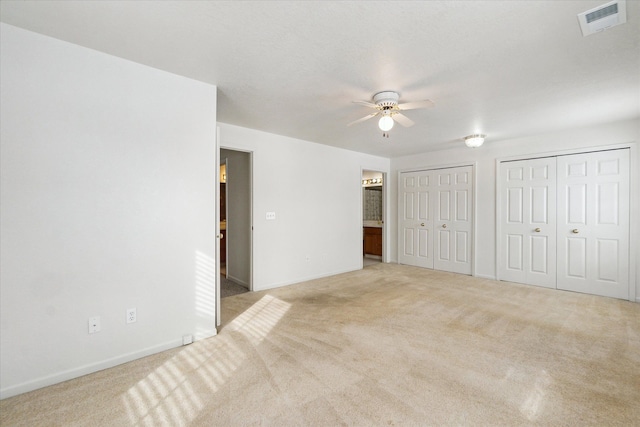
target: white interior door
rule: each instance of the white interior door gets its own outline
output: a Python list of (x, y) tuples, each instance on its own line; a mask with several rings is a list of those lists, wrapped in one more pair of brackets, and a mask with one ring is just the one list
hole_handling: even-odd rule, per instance
[(558, 157), (558, 288), (598, 295), (628, 299), (629, 293), (629, 149), (623, 149)]
[(431, 195), (432, 173), (428, 171), (401, 173), (400, 179), (399, 204), (399, 237), (398, 263), (428, 268), (433, 268), (433, 209), (431, 201)]
[(398, 259), (399, 263), (471, 275), (473, 191), (472, 166), (401, 173), (399, 187), (399, 230)]
[(500, 278), (503, 280), (556, 288), (556, 157), (505, 162), (500, 164), (499, 179), (502, 184), (500, 198), (500, 238), (502, 250), (500, 256)]
[(466, 274), (471, 274), (472, 217), (472, 166), (437, 170), (433, 171), (433, 181), (432, 190), (435, 220), (434, 226), (435, 234), (434, 269)]

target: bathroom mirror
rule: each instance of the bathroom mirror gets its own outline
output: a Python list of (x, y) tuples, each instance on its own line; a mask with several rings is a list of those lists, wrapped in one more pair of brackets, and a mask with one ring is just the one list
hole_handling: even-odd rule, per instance
[(371, 186), (363, 187), (363, 219), (367, 221), (382, 221), (382, 185), (378, 186)]

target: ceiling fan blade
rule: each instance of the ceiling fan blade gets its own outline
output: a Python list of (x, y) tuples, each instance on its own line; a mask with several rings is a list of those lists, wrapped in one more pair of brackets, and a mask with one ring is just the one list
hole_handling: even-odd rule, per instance
[(414, 109), (427, 108), (431, 107), (435, 105), (432, 101), (428, 100), (422, 100), (424, 101), (419, 101), (406, 103), (398, 105), (398, 109), (403, 110), (409, 110)]
[(348, 126), (349, 126), (365, 121), (378, 115), (380, 113), (376, 112), (368, 115), (362, 118), (352, 122), (347, 125)]
[(378, 109), (379, 107), (375, 104), (367, 101), (363, 101), (359, 100), (357, 101), (351, 101), (354, 103), (363, 105), (371, 108), (375, 108)]
[(412, 120), (400, 113), (396, 113), (392, 115), (392, 118), (400, 124), (405, 127), (410, 127), (414, 125), (415, 124)]

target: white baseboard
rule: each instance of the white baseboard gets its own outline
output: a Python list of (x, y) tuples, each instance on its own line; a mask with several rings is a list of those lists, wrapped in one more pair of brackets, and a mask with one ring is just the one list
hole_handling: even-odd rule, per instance
[(210, 333), (196, 333), (194, 336), (194, 342), (213, 337), (217, 335), (217, 329), (215, 328), (212, 329), (214, 330)]
[(304, 277), (298, 279), (272, 284), (267, 285), (259, 288), (255, 288), (255, 282), (254, 285), (254, 291), (258, 291), (272, 289), (313, 280), (327, 277), (350, 272), (355, 271), (361, 270), (361, 266), (357, 266), (357, 267), (341, 270), (336, 271), (319, 275), (310, 276)]
[[(182, 346), (182, 338), (181, 338), (150, 347), (104, 360), (96, 363), (89, 364), (50, 375), (32, 380), (19, 384), (0, 389), (0, 400), (52, 385), (109, 368), (154, 354), (174, 348)], [(213, 334), (209, 335), (196, 335), (194, 338), (198, 340), (206, 338), (216, 335), (217, 331), (214, 329)]]
[(497, 280), (496, 276), (494, 275), (474, 274), (476, 275), (474, 277), (485, 279), (493, 280)]

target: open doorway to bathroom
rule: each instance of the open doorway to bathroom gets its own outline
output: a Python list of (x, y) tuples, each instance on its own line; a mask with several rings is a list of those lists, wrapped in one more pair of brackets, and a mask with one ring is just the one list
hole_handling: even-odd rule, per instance
[(362, 170), (362, 207), (363, 229), (363, 267), (367, 267), (371, 265), (377, 264), (383, 261), (384, 211), (384, 186), (383, 173), (378, 171)]

